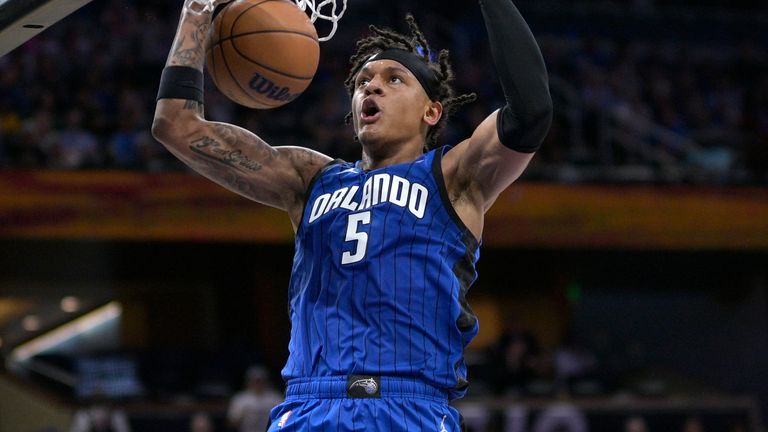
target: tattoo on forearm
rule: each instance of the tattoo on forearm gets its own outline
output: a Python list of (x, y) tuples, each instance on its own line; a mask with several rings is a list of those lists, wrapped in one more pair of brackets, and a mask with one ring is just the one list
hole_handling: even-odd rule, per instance
[(313, 166), (319, 164), (321, 159), (320, 154), (310, 151), (301, 151), (289, 152), (285, 153), (284, 157), (291, 161), (293, 165), (300, 166), (309, 165)]
[(239, 170), (222, 169), (222, 164), (217, 159), (211, 158), (205, 158), (198, 161), (199, 165), (195, 169), (200, 173), (215, 181), (221, 185), (245, 195), (249, 197), (255, 196), (258, 191), (242, 174)]
[(230, 188), (250, 196), (256, 193), (255, 188), (247, 181), (240, 176), (235, 173), (227, 173), (222, 179), (225, 184)]
[(211, 137), (206, 136), (199, 139), (192, 141), (189, 148), (194, 152), (199, 155), (222, 164), (236, 169), (242, 172), (255, 172), (262, 169), (262, 165), (251, 159), (239, 149), (233, 149), (225, 147), (218, 141)]
[(221, 123), (214, 124), (214, 134), (233, 148), (243, 148), (248, 147), (255, 158), (263, 163), (268, 163), (279, 154), (275, 149), (259, 139), (254, 143), (254, 137), (247, 132), (239, 128), (229, 125)]
[(176, 46), (174, 46), (171, 56), (171, 60), (174, 64), (181, 65), (190, 65), (196, 56), (196, 51), (198, 51), (197, 47), (187, 48), (183, 48), (187, 39), (186, 35), (181, 35), (178, 40)]
[(204, 42), (210, 27), (210, 23), (201, 23), (194, 31), (184, 34), (180, 34), (172, 49), (168, 64), (174, 65), (196, 67), (201, 67), (203, 63), (204, 53)]

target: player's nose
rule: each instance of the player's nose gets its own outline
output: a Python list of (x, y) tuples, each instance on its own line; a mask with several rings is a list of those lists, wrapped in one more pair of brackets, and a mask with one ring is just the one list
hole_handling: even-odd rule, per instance
[(378, 95), (382, 94), (383, 89), (381, 83), (380, 78), (374, 77), (369, 81), (365, 87), (365, 92), (366, 96), (372, 94), (378, 94)]

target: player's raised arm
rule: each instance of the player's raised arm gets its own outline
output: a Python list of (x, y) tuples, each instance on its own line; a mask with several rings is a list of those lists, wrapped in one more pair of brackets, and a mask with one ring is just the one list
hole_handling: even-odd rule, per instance
[(455, 150), (447, 154), (443, 165), (449, 190), (473, 203), (473, 207), (485, 212), (495, 200), (499, 193), (517, 179), (528, 164), (549, 130), (553, 111), (546, 68), (538, 45), (525, 21), (511, 0), (479, 0), (488, 33), (490, 46), (499, 79), (507, 103), (502, 109), (493, 113), (480, 124), (469, 139), (458, 145)]
[(301, 217), (304, 194), (310, 181), (318, 169), (330, 161), (329, 157), (308, 149), (295, 147), (281, 147), (273, 148), (253, 133), (233, 125), (206, 121), (203, 114), (203, 68), (206, 42), (211, 23), (213, 6), (224, 2), (220, 0), (187, 0), (184, 5), (175, 38), (162, 75), (152, 130), (153, 134), (170, 152), (199, 173), (233, 191), (256, 201), (287, 211), (295, 227)]

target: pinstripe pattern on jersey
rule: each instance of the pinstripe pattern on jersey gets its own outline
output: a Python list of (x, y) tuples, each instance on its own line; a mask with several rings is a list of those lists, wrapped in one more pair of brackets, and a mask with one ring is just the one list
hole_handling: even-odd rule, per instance
[(478, 323), (465, 299), (466, 293), (476, 276), (475, 264), (479, 256), (478, 242), (460, 220), (449, 202), (440, 167), (441, 157), (448, 147), (428, 152), (415, 161), (366, 172), (356, 164), (337, 161), (324, 168), (312, 182), (302, 220), (297, 231), (294, 261), (289, 291), (289, 311), (292, 325), (288, 361), (282, 372), (285, 379), (352, 375), (357, 374), (412, 377), (448, 391), (451, 398), (462, 397), (467, 383), (462, 351), (477, 333)]

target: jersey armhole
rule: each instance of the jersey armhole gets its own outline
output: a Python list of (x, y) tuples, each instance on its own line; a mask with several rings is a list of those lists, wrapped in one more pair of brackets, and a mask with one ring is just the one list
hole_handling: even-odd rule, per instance
[(474, 252), (479, 246), (481, 241), (475, 237), (456, 212), (450, 200), (442, 169), (441, 161), (444, 154), (452, 148), (449, 146), (444, 146), (435, 150), (432, 162), (432, 173), (438, 188), (443, 206), (452, 220), (463, 233), (468, 246)]
[(302, 211), (301, 214), (301, 218), (297, 227), (296, 232), (297, 234), (302, 227), (307, 203), (310, 196), (313, 188), (317, 180), (326, 172), (332, 167), (338, 164), (345, 163), (345, 161), (337, 158), (329, 162), (319, 169), (314, 175), (310, 181), (306, 189), (303, 201)]

